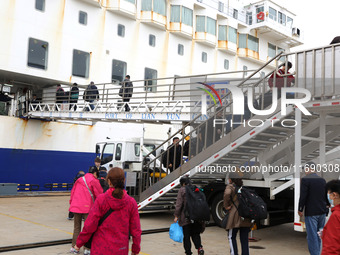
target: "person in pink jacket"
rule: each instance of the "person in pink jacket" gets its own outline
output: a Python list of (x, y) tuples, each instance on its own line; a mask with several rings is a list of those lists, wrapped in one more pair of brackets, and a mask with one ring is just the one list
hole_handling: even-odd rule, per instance
[[(74, 226), (73, 237), (72, 242), (71, 253), (78, 253), (74, 248), (77, 239), (80, 232), (83, 218), (86, 219), (91, 208), (94, 204), (94, 202), (99, 195), (103, 193), (103, 190), (98, 179), (99, 172), (96, 168), (91, 168), (89, 173), (85, 174), (83, 177), (78, 179), (75, 183), (72, 189), (71, 193), (70, 202), (70, 206), (69, 211), (74, 213)], [(85, 250), (84, 254), (90, 254), (89, 250)]]
[[(115, 167), (109, 171), (107, 178), (110, 188), (103, 194), (99, 196), (89, 214), (82, 231), (78, 237), (75, 248), (78, 251), (90, 238), (93, 234), (91, 249), (91, 255), (107, 255), (111, 254), (118, 255), (127, 255), (129, 252), (129, 233), (131, 234), (133, 243), (132, 244), (132, 255), (139, 254), (140, 250), (141, 236), (141, 229), (139, 215), (136, 201), (131, 197), (127, 193), (124, 189), (124, 185), (125, 181), (124, 172), (121, 168)], [(114, 211), (106, 218), (98, 228), (98, 221), (111, 209)]]

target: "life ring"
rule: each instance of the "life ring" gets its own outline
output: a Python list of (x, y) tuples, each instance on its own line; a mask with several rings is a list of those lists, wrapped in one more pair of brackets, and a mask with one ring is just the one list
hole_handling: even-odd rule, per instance
[(264, 20), (264, 15), (265, 17), (264, 12), (259, 12), (257, 15), (257, 19), (262, 20)]

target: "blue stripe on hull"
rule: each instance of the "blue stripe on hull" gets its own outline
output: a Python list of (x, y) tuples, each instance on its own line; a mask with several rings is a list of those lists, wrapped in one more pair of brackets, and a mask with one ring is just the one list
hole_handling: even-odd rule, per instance
[(33, 184), (37, 184), (40, 186), (40, 190), (49, 190), (43, 187), (47, 183), (72, 183), (78, 171), (88, 172), (89, 167), (94, 165), (95, 153), (76, 152), (58, 151), (34, 150), (8, 149), (0, 148), (1, 175), (0, 182), (5, 183)]

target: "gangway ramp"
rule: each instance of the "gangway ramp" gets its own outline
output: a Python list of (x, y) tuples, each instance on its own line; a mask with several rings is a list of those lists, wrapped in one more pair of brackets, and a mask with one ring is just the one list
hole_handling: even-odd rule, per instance
[[(125, 83), (119, 84), (115, 83), (109, 84), (96, 84), (98, 94), (98, 98), (92, 102), (88, 101), (85, 95), (86, 86), (80, 87), (79, 99), (75, 103), (70, 93), (66, 92), (65, 97), (57, 100), (55, 91), (45, 92), (41, 102), (37, 103), (30, 103), (27, 117), (56, 120), (75, 120), (82, 121), (86, 120), (94, 122), (99, 121), (106, 121), (110, 122), (115, 121), (160, 123), (179, 122), (187, 122), (196, 117), (201, 108), (201, 95), (199, 87), (204, 87), (203, 83), (209, 80), (215, 80), (238, 84), (243, 78), (245, 71), (234, 71), (228, 72), (187, 76), (164, 78), (152, 80), (140, 80), (132, 81), (133, 85), (133, 90), (132, 97), (126, 102), (124, 95), (119, 97), (119, 90)], [(248, 81), (245, 85), (253, 83), (257, 78)], [(87, 93), (96, 91), (93, 89), (87, 89)], [(223, 89), (222, 93), (226, 93)]]
[[(305, 115), (297, 108), (289, 106), (286, 115), (282, 116), (279, 109), (273, 115), (265, 116), (269, 120), (277, 120), (274, 125), (266, 121), (259, 127), (239, 126), (226, 133), (224, 125), (220, 137), (214, 136), (211, 145), (206, 139), (212, 119), (220, 118), (225, 119), (229, 116), (237, 117), (232, 114), (233, 104), (232, 98), (228, 98), (229, 103), (219, 110), (211, 107), (208, 112), (210, 119), (203, 122), (193, 120), (185, 126), (191, 128), (191, 132), (185, 132), (185, 127), (163, 143), (170, 142), (173, 137), (180, 135), (181, 155), (183, 155), (184, 136), (191, 136), (190, 151), (187, 162), (182, 161), (181, 166), (163, 178), (149, 178), (150, 174), (160, 170), (153, 167), (154, 161), (147, 162), (143, 167), (148, 170), (143, 187), (145, 187), (140, 196), (139, 211), (148, 210), (160, 198), (167, 203), (168, 207), (174, 204), (173, 190), (178, 188), (180, 178), (185, 175), (189, 175), (196, 180), (207, 183), (214, 181), (218, 178), (224, 178), (226, 174), (209, 171), (196, 171), (211, 166), (242, 166), (252, 163), (259, 166), (284, 166), (291, 170), (284, 172), (251, 172), (244, 176), (245, 185), (256, 187), (265, 187), (269, 189), (271, 199), (284, 190), (294, 187), (295, 199), (295, 230), (303, 231), (303, 223), (301, 223), (297, 213), (297, 204), (299, 196), (300, 173), (303, 163), (313, 160), (320, 166), (326, 166), (327, 153), (340, 146), (340, 131), (338, 127), (340, 119), (340, 64), (335, 60), (340, 58), (340, 45), (334, 45), (321, 48), (276, 56), (278, 61), (280, 56), (286, 66), (288, 60), (295, 64), (296, 78), (294, 87), (308, 89), (311, 94), (311, 100), (303, 105), (312, 115)], [(250, 89), (253, 91), (258, 101), (264, 100), (264, 94), (269, 89), (256, 89), (263, 84), (262, 80), (243, 87), (243, 80), (239, 85), (245, 93)], [(290, 119), (297, 124), (292, 127), (287, 127), (282, 124), (282, 119)], [(339, 172), (333, 174), (328, 173), (327, 178), (339, 178)], [(250, 120), (263, 120), (263, 116), (251, 116)], [(250, 78), (260, 72), (261, 68), (247, 78)], [(216, 127), (210, 127), (210, 131), (215, 134)], [(333, 72), (328, 72), (324, 68), (329, 68)], [(159, 156), (158, 160), (162, 161), (162, 156)], [(270, 74), (262, 79), (268, 79)], [(288, 81), (284, 78), (286, 87)], [(297, 92), (295, 98), (300, 97)], [(196, 140), (202, 140), (201, 144)]]

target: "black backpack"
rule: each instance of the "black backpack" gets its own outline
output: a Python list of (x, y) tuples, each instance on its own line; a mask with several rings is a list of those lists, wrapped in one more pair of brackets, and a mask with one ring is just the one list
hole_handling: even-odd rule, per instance
[(241, 186), (243, 187), (236, 187), (235, 189), (239, 203), (239, 205), (237, 208), (238, 212), (241, 217), (246, 218), (253, 220), (257, 220), (266, 219), (267, 217), (267, 206), (266, 204), (261, 197), (257, 195), (257, 194), (254, 190)]
[(207, 203), (205, 195), (200, 189), (193, 185), (186, 185), (185, 187), (186, 197), (185, 214), (186, 218), (187, 218), (192, 221), (209, 221), (210, 219), (210, 211), (208, 203)]
[(98, 178), (101, 186), (103, 190), (103, 194), (104, 193), (109, 189), (109, 186), (105, 178), (104, 177), (100, 177)]

